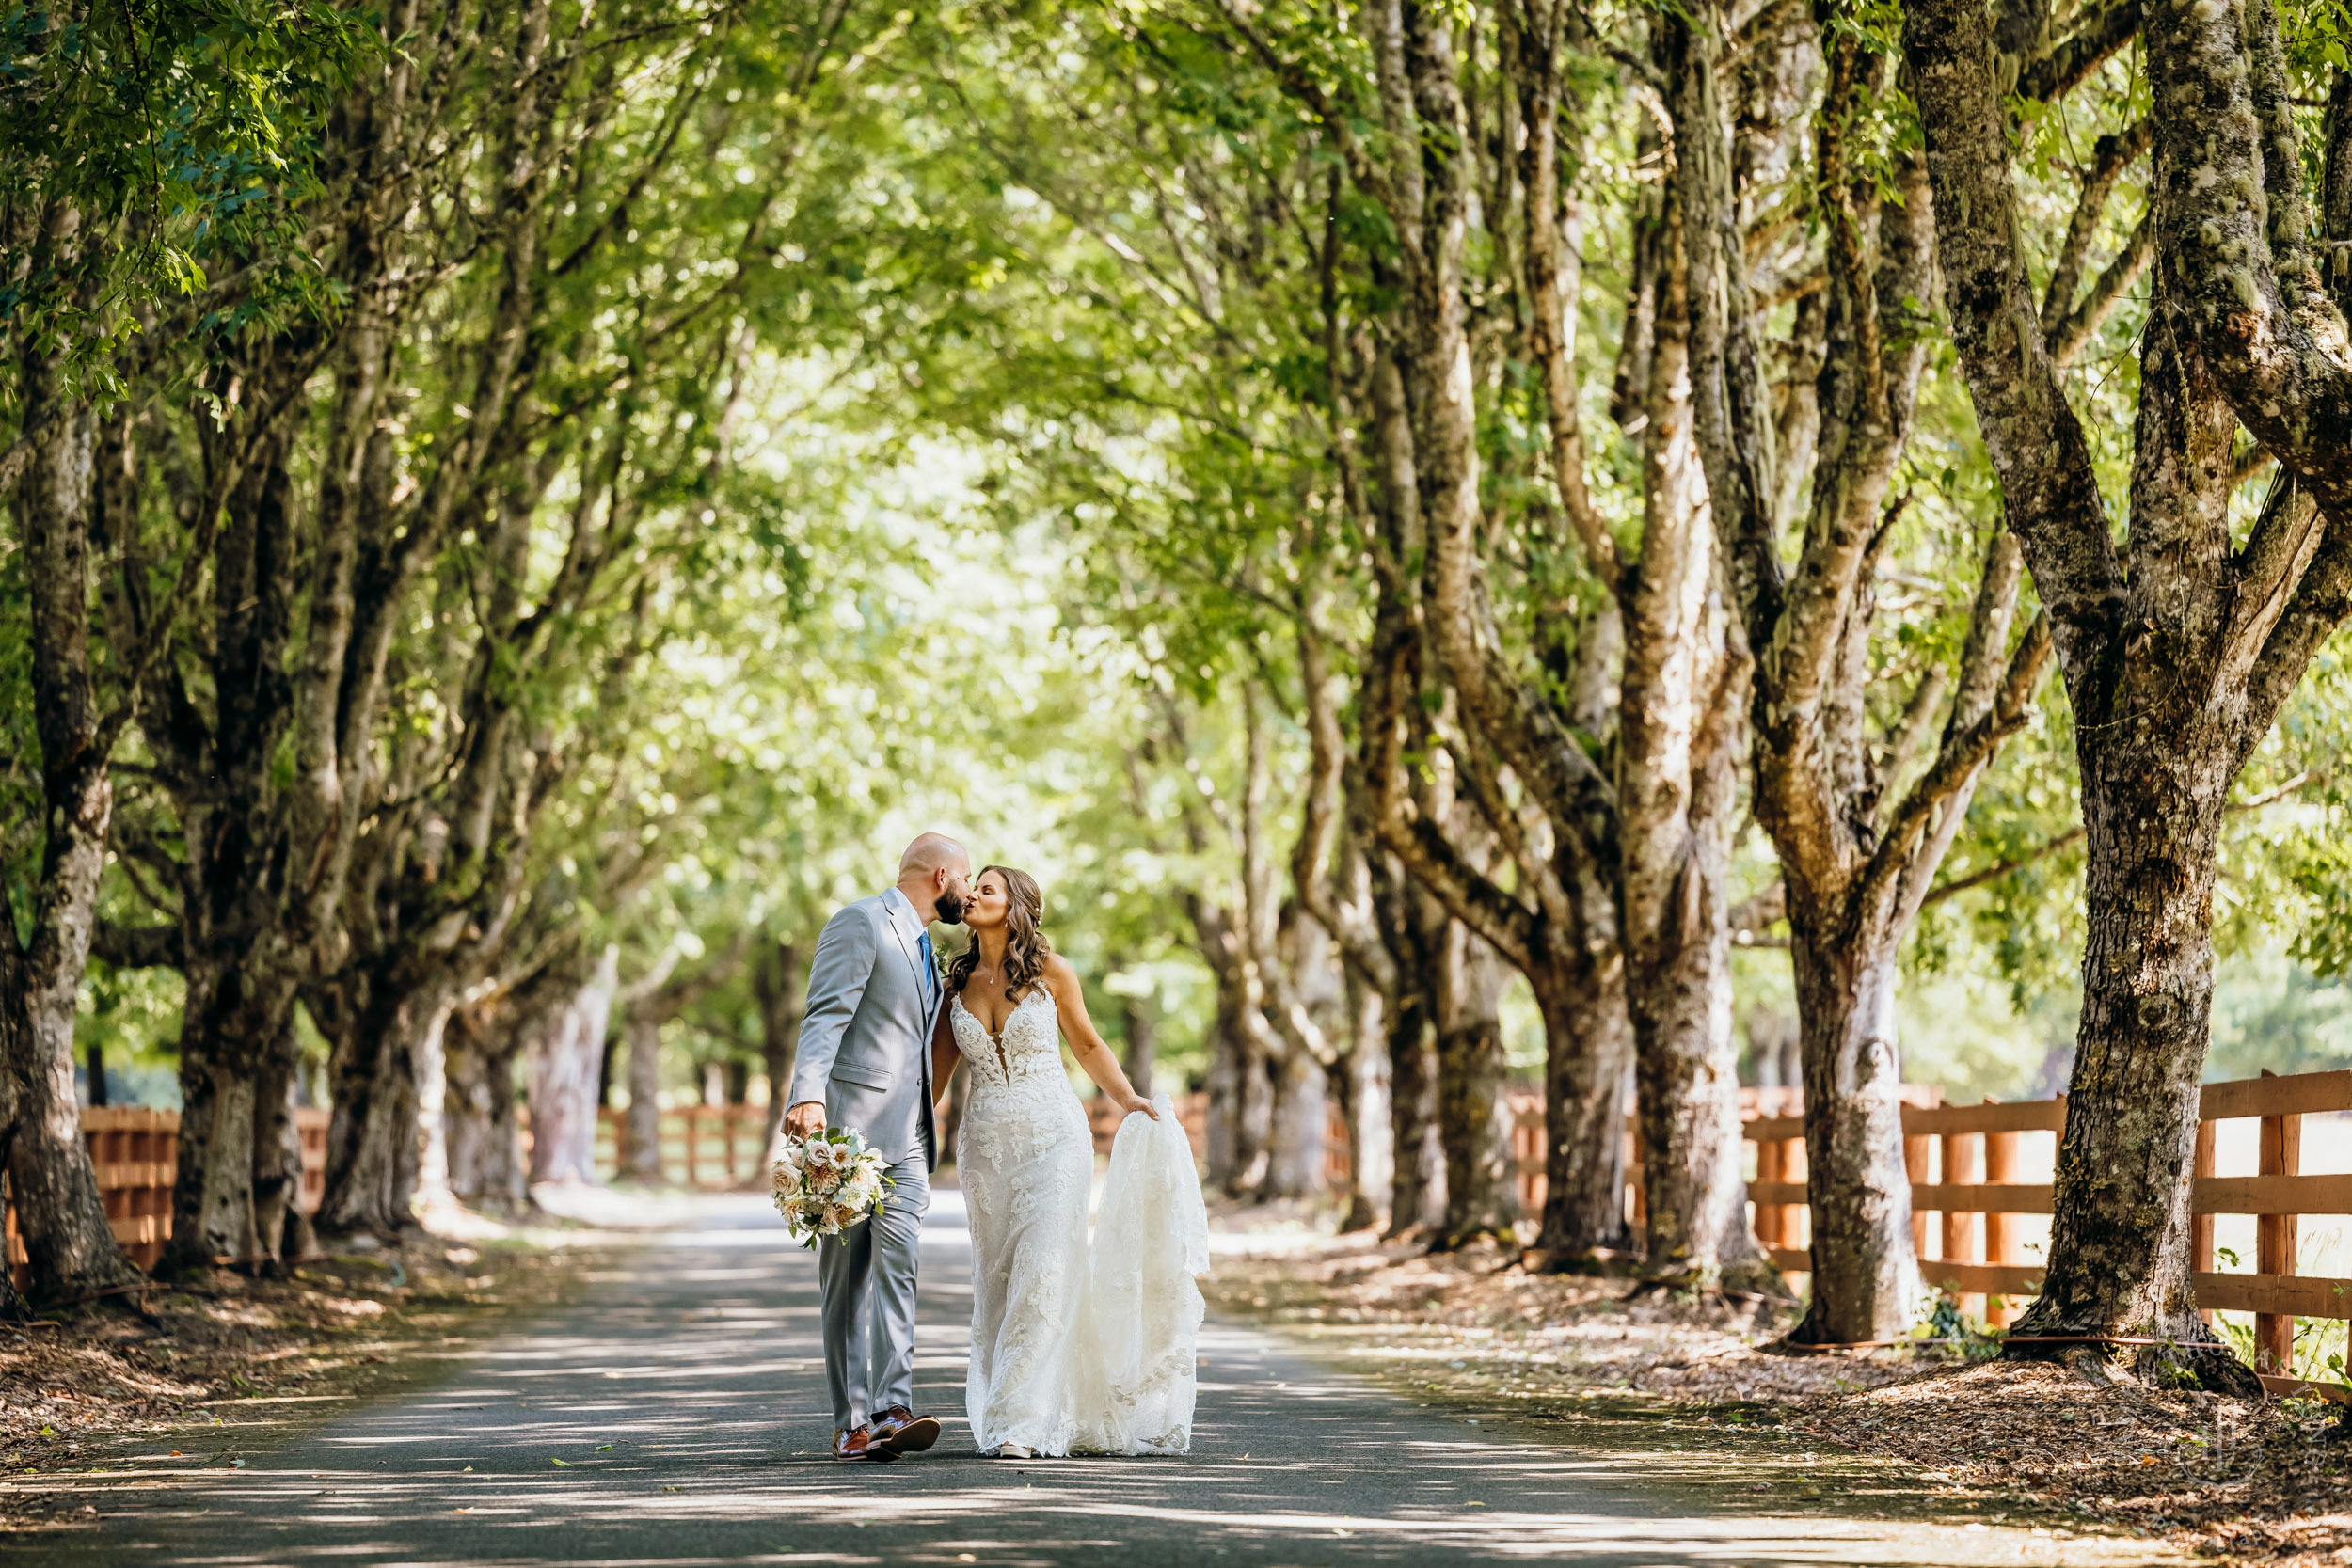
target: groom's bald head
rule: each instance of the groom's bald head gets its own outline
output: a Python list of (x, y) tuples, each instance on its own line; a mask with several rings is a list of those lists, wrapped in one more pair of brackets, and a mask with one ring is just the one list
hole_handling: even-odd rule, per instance
[(970, 860), (967, 852), (960, 843), (943, 833), (926, 832), (912, 842), (902, 854), (898, 874), (902, 880), (912, 876), (927, 877), (943, 870), (969, 874)]
[(961, 920), (971, 866), (969, 856), (961, 845), (944, 834), (930, 832), (917, 837), (902, 854), (897, 884), (924, 922), (939, 921), (955, 925)]

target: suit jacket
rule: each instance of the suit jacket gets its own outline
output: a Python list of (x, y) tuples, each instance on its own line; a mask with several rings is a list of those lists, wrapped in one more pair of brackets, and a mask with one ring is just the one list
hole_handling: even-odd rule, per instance
[(912, 1158), (919, 1148), (930, 1170), (938, 1161), (930, 1072), (930, 1040), (945, 986), (924, 983), (919, 945), (923, 927), (907, 898), (895, 889), (840, 909), (824, 926), (813, 960), (787, 1103), (823, 1101), (829, 1124), (854, 1129), (893, 1164)]

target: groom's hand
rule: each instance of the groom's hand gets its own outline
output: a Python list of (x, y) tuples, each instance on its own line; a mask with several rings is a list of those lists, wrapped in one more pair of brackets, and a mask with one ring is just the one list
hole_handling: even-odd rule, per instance
[(805, 1138), (821, 1134), (826, 1125), (825, 1107), (822, 1101), (811, 1101), (798, 1103), (789, 1108), (784, 1123), (786, 1132), (797, 1137)]

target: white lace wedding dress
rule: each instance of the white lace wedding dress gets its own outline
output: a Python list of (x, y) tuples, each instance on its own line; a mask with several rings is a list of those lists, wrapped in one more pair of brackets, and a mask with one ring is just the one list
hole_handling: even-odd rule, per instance
[(1166, 1095), (1157, 1098), (1161, 1120), (1131, 1114), (1117, 1134), (1089, 1248), (1087, 1217), (1094, 1148), (1086, 1115), (1064, 1070), (1056, 1005), (1041, 985), (1021, 999), (994, 1037), (958, 998), (951, 1005), (952, 1025), (972, 1083), (958, 1138), (957, 1159), (973, 1243), (973, 1313), (966, 1403), (974, 1439), (984, 1453), (1010, 1442), (1039, 1453), (1184, 1453), (1189, 1447), (1196, 1395), (1195, 1345), (1205, 1307), (1195, 1278), (1207, 1268), (1206, 1220), (1189, 1145)]

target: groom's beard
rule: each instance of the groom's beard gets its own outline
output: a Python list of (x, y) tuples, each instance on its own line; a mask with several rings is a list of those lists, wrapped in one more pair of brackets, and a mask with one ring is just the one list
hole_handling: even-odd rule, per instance
[(950, 890), (942, 892), (935, 900), (936, 915), (941, 923), (954, 925), (961, 923), (966, 902), (964, 895)]

